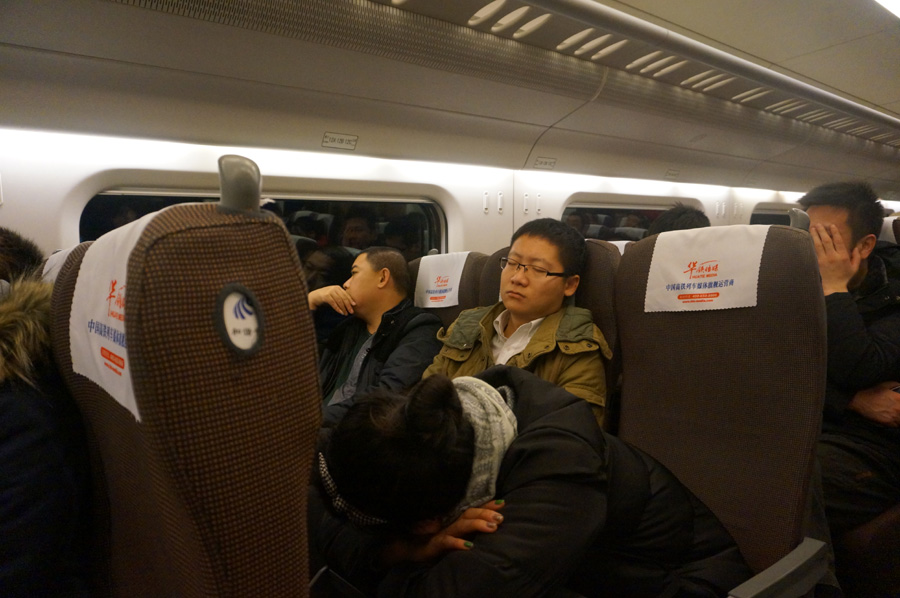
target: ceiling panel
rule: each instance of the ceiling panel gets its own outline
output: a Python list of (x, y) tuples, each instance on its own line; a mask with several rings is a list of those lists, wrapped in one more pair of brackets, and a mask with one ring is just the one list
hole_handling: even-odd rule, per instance
[(884, 105), (900, 101), (900, 24), (896, 28), (838, 45), (787, 61), (782, 65), (787, 68), (804, 73), (808, 76), (853, 94), (877, 105)]
[(716, 0), (687, 0), (679, 2), (668, 0), (603, 0), (602, 3), (656, 23), (699, 41), (725, 49), (732, 49), (745, 58), (801, 78), (823, 88), (830, 88), (853, 99), (861, 100), (879, 109), (896, 114), (900, 91), (900, 20), (872, 0), (818, 0), (814, 4), (804, 0), (746, 0), (727, 2)]

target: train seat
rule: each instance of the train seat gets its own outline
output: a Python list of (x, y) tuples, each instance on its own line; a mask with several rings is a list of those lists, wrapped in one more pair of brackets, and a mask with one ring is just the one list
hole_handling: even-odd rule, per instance
[[(465, 259), (458, 281), (458, 303), (454, 305), (442, 305), (436, 307), (430, 306), (427, 302), (417, 301), (416, 304), (429, 310), (440, 318), (445, 328), (449, 327), (462, 311), (483, 305), (479, 302), (481, 273), (488, 258), (485, 254), (475, 251), (433, 255), (414, 259), (409, 263), (411, 278), (418, 289), (420, 267), (424, 259), (431, 264), (448, 264), (450, 268), (458, 259)], [(465, 258), (461, 258), (465, 252)]]
[[(615, 432), (617, 413), (616, 400), (619, 376), (621, 371), (618, 356), (618, 330), (614, 306), (614, 288), (616, 272), (621, 258), (618, 249), (611, 243), (595, 239), (587, 239), (585, 265), (578, 288), (574, 297), (574, 305), (591, 310), (594, 322), (603, 334), (613, 352), (613, 359), (606, 363), (605, 370), (607, 385), (607, 400), (604, 428), (611, 432)], [(480, 282), (481, 296), (480, 301), (482, 305), (489, 305), (499, 301), (501, 270), (499, 266), (499, 259), (508, 255), (510, 247), (506, 247), (497, 251), (488, 258)]]
[[(769, 226), (756, 261), (758, 273), (754, 306), (696, 311), (645, 311), (648, 283), (656, 293), (667, 280), (666, 297), (690, 301), (710, 298), (732, 279), (756, 280), (750, 267), (730, 267), (737, 259), (712, 263), (725, 245), (740, 246), (740, 253), (750, 253), (740, 237), (762, 227), (736, 226), (668, 232), (636, 242), (622, 257), (616, 279), (616, 305), (624, 370), (619, 436), (660, 460), (718, 516), (737, 542), (745, 558), (758, 575), (734, 591), (731, 596), (751, 596), (762, 587), (777, 591), (766, 596), (804, 595), (822, 577), (826, 568), (824, 543), (805, 537), (804, 518), (809, 512), (809, 489), (821, 420), (826, 374), (825, 310), (816, 257), (807, 232), (782, 226)], [(694, 261), (703, 263), (706, 257), (702, 283), (687, 283)], [(653, 260), (679, 274), (650, 279)], [(786, 593), (773, 581), (776, 571), (787, 575), (779, 583), (796, 583), (794, 594)], [(669, 249), (678, 246), (697, 247), (680, 254)]]
[(168, 596), (196, 597), (307, 596), (309, 580), (305, 498), (321, 412), (314, 330), (306, 305), (305, 288), (298, 256), (283, 223), (273, 214), (259, 210), (259, 171), (250, 160), (228, 155), (220, 160), (223, 200), (218, 204), (181, 204), (150, 215), (71, 251), (58, 275), (53, 295), (53, 342), (56, 359), (85, 419), (93, 469), (97, 596), (137, 598)]
[(869, 522), (850, 531), (841, 538), (834, 538), (838, 577), (847, 598), (875, 598), (900, 596), (900, 503)]
[[(890, 219), (891, 221), (891, 231), (894, 237), (893, 242), (900, 242), (900, 218), (894, 217)], [(890, 240), (890, 237), (883, 232), (881, 238), (884, 238), (886, 240)], [(887, 217), (885, 220), (888, 221)]]

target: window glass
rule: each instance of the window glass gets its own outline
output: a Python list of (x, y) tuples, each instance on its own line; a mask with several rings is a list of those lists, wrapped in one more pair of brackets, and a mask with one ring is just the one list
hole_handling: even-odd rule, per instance
[(781, 225), (790, 226), (790, 215), (786, 212), (779, 212), (768, 210), (763, 210), (757, 211), (755, 210), (751, 215), (750, 224), (775, 225)]
[[(348, 277), (355, 256), (364, 248), (374, 245), (385, 245), (397, 248), (410, 261), (433, 251), (443, 251), (443, 218), (436, 204), (426, 200), (409, 200), (346, 198), (274, 198), (263, 200), (262, 208), (278, 215), (294, 238), (311, 289), (332, 284), (342, 284)], [(103, 234), (144, 215), (178, 203), (218, 201), (218, 197), (201, 195), (164, 195), (117, 193), (103, 193), (92, 198), (85, 207), (80, 220), (80, 241), (94, 240)]]
[(646, 236), (650, 224), (666, 209), (637, 208), (590, 207), (571, 207), (564, 210), (562, 221), (567, 223), (579, 229), (585, 237), (610, 241), (637, 241)]

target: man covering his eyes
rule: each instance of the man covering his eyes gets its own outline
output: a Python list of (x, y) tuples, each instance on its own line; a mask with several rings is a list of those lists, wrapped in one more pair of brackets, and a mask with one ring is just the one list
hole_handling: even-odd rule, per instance
[(443, 342), (442, 349), (424, 375), (444, 374), (452, 378), (477, 374), (495, 364), (505, 364), (528, 370), (591, 403), (599, 424), (603, 422), (606, 390), (603, 361), (613, 356), (601, 332), (594, 324), (589, 310), (566, 304), (566, 298), (573, 296), (578, 286), (585, 257), (584, 238), (577, 230), (557, 220), (547, 218), (528, 222), (514, 233), (508, 257), (501, 259), (501, 301), (495, 305), (464, 311), (447, 330), (441, 330), (437, 338)]

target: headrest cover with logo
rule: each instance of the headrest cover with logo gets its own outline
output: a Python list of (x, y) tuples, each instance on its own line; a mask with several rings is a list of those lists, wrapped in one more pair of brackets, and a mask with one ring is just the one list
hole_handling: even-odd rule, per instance
[(416, 306), (424, 308), (447, 307), (458, 305), (459, 288), (465, 263), (469, 252), (456, 252), (452, 253), (426, 256), (421, 258), (415, 287), (414, 302)]
[(76, 282), (69, 321), (70, 347), (73, 371), (90, 379), (131, 412), (137, 420), (141, 420), (134, 395), (125, 331), (125, 314), (128, 260), (148, 223), (160, 213), (154, 212), (107, 233), (95, 241), (85, 252)]
[(770, 227), (757, 225), (736, 225), (666, 232), (658, 235), (650, 265), (645, 302), (645, 312), (694, 311), (725, 309), (756, 306), (759, 273), (763, 248)]

